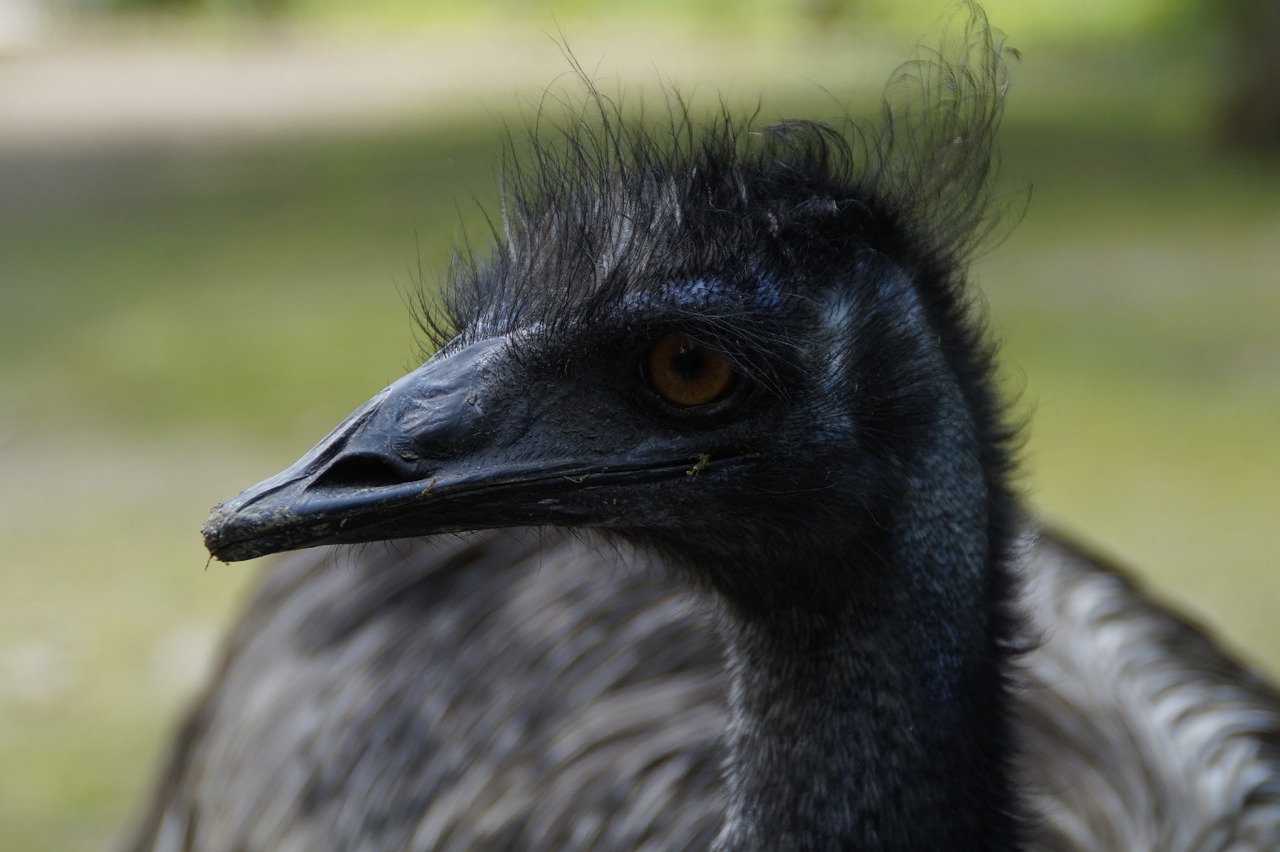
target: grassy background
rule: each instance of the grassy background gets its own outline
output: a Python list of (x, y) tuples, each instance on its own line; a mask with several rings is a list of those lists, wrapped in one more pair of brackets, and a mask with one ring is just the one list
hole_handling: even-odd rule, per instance
[[(194, 141), (159, 138), (56, 146), (0, 146), (0, 654), (0, 850), (98, 849), (133, 808), (255, 569), (206, 563), (197, 533), (210, 505), (289, 463), (348, 411), (409, 366), (415, 345), (406, 300), (419, 267), (440, 270), (460, 219), (477, 222), (475, 199), (492, 199), (499, 116), (512, 117), (563, 67), (554, 46), (536, 27), (517, 37), (544, 65), (511, 73), (481, 23), (471, 35), (474, 54), (453, 97), (389, 122), (320, 134)], [(1127, 4), (1132, 15), (1085, 42), (1029, 19), (1001, 146), (1010, 193), (1033, 190), (1025, 221), (975, 268), (1004, 348), (1007, 386), (1031, 415), (1025, 487), (1038, 510), (1120, 559), (1271, 672), (1280, 671), (1280, 577), (1274, 569), (1280, 486), (1280, 166), (1232, 159), (1214, 148), (1209, 133), (1215, 70), (1209, 49), (1142, 38), (1143, 4)], [(912, 40), (743, 24), (718, 33), (703, 20), (637, 27), (584, 21), (569, 32), (585, 64), (646, 85), (662, 74), (698, 86), (705, 103), (723, 88), (748, 102), (765, 87), (767, 115), (830, 115), (837, 109), (816, 84), (873, 98), (892, 61), (906, 57)]]

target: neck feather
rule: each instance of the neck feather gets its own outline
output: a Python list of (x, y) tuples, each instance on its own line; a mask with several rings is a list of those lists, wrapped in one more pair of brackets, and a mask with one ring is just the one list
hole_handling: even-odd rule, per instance
[(874, 529), (826, 553), (864, 554), (855, 559), (827, 556), (828, 565), (803, 564), (772, 564), (767, 571), (858, 577), (857, 582), (836, 584), (848, 594), (820, 612), (796, 603), (744, 609), (725, 604), (720, 621), (732, 672), (728, 813), (714, 849), (998, 850), (1016, 848), (1020, 820), (1007, 769), (1013, 749), (1008, 719), (1009, 577), (1002, 562), (1003, 542), (992, 542), (992, 499), (970, 424), (942, 421), (909, 467), (902, 494), (879, 524), (850, 523), (850, 529)]

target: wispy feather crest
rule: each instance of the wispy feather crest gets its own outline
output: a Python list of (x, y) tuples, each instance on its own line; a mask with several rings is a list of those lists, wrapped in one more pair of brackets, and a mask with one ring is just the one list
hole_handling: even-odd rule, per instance
[(1003, 39), (976, 6), (966, 5), (943, 29), (939, 48), (923, 48), (892, 76), (879, 120), (786, 120), (760, 129), (753, 126), (760, 112), (739, 118), (723, 105), (709, 120), (697, 120), (682, 95), (669, 89), (666, 114), (657, 120), (602, 93), (569, 54), (585, 93), (580, 105), (568, 104), (563, 117), (554, 118), (545, 100), (526, 134), (509, 133), (501, 171), (501, 222), (492, 223), (492, 251), (460, 250), (454, 258), (438, 309), (428, 311), (422, 325), (436, 348), (458, 335), (465, 341), (530, 328), (552, 331), (565, 323), (584, 324), (611, 313), (628, 297), (659, 292), (672, 283), (773, 262), (781, 270), (804, 254), (869, 250), (889, 257), (912, 276), (948, 290), (941, 302), (963, 302), (963, 272), (973, 251), (989, 237), (1001, 218), (992, 215), (993, 137), (1000, 122), (1008, 80)]

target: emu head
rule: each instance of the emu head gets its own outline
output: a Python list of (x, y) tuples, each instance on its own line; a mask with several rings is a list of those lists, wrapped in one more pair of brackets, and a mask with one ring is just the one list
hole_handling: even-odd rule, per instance
[[(357, 410), (294, 466), (216, 508), (203, 533), (212, 555), (227, 562), (318, 544), (363, 542), (493, 527), (555, 525), (604, 530), (671, 555), (676, 563), (710, 566), (712, 582), (733, 595), (770, 580), (743, 576), (740, 566), (786, 551), (847, 547), (830, 530), (850, 528), (849, 506), (861, 507), (852, 534), (876, 528), (910, 484), (910, 468), (930, 435), (955, 427), (955, 453), (976, 459), (999, 427), (987, 385), (989, 357), (968, 314), (963, 272), (968, 251), (985, 233), (991, 139), (1001, 112), (1005, 81), (1001, 49), (982, 21), (938, 56), (908, 64), (896, 76), (880, 127), (788, 121), (762, 130), (723, 114), (701, 127), (677, 98), (666, 124), (646, 126), (589, 87), (585, 108), (551, 139), (535, 133), (528, 154), (507, 158), (503, 228), (490, 257), (457, 260), (439, 307), (425, 319), (439, 351)], [(822, 584), (785, 577), (789, 595)]]

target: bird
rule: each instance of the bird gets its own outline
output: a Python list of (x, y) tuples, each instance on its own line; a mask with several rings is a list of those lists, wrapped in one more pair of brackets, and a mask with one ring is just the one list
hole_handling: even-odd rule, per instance
[(978, 6), (967, 5), (940, 40), (896, 72), (877, 120), (755, 122), (725, 109), (703, 120), (673, 91), (666, 116), (635, 115), (580, 74), (587, 96), (563, 121), (544, 117), (502, 166), (502, 207), (487, 250), (461, 249), (419, 318), (436, 353), (360, 407), (294, 465), (215, 508), (202, 533), (212, 557), (229, 563), (292, 550), (265, 578), (231, 634), (218, 669), (186, 719), (129, 848), (141, 850), (435, 849), (990, 850), (1263, 850), (1280, 848), (1280, 694), (1130, 578), (1027, 511), (1015, 486), (1018, 433), (995, 381), (996, 354), (967, 271), (973, 252), (1000, 235), (993, 148), (1008, 89), (1008, 47)]

